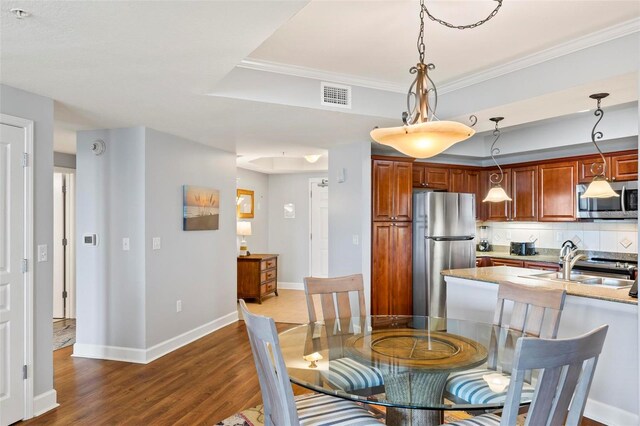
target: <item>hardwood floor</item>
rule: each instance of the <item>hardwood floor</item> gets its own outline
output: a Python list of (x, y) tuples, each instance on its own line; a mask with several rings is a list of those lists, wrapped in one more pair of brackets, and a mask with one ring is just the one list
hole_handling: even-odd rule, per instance
[[(54, 352), (54, 378), (60, 407), (34, 419), (19, 424), (21, 425), (103, 425), (107, 424), (200, 425), (210, 426), (242, 409), (262, 404), (257, 377), (244, 323), (239, 321), (146, 365), (78, 358), (71, 357), (72, 347), (67, 347)], [(278, 331), (283, 331), (294, 325), (288, 324), (277, 324)]]
[[(54, 377), (60, 407), (34, 419), (18, 424), (25, 425), (202, 425), (211, 426), (239, 411), (262, 403), (257, 376), (244, 323), (239, 321), (169, 354), (147, 365), (70, 357), (73, 347), (67, 347), (54, 352)], [(296, 325), (291, 324), (277, 323), (279, 333)], [(308, 393), (305, 389), (294, 385), (294, 394)], [(586, 418), (582, 424), (586, 426), (601, 425)]]

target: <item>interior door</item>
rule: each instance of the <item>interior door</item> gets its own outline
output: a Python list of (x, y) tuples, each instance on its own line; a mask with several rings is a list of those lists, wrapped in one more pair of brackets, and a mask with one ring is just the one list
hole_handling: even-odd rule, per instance
[(328, 185), (325, 178), (321, 181), (315, 181), (311, 183), (311, 276), (316, 277), (324, 278), (328, 277), (328, 252), (329, 248), (328, 241)]
[(25, 383), (22, 376), (22, 366), (24, 362), (24, 304), (25, 276), (23, 272), (23, 261), (26, 257), (25, 246), (25, 173), (22, 164), (22, 158), (25, 151), (25, 130), (17, 127), (1, 124), (0, 129), (0, 230), (0, 304), (0, 426), (4, 426), (22, 420), (24, 413)]
[(65, 265), (63, 240), (65, 236), (64, 198), (63, 194), (64, 176), (62, 173), (54, 173), (54, 192), (53, 196), (54, 204), (54, 233), (53, 256), (53, 318), (65, 318), (65, 305), (64, 301), (65, 283)]

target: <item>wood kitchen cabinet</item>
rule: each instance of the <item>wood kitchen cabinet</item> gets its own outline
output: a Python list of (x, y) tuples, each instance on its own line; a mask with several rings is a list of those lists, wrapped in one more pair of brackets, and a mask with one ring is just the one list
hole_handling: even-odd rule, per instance
[(500, 258), (491, 258), (491, 266), (502, 266), (521, 267), (521, 269), (524, 265), (524, 262), (519, 260), (506, 259)]
[(405, 222), (374, 222), (372, 232), (372, 284), (371, 293), (372, 299), (371, 310), (373, 315), (411, 315), (413, 310), (412, 297), (412, 224)]
[(481, 189), (481, 174), (480, 170), (458, 169), (453, 168), (449, 170), (449, 185), (448, 190), (449, 192), (470, 193), (475, 195), (476, 205), (476, 219), (482, 219), (482, 200), (484, 196)]
[(380, 159), (374, 159), (372, 165), (372, 202), (373, 206), (372, 219), (375, 221), (411, 221), (412, 215), (412, 165), (411, 161), (396, 161)]
[(576, 212), (576, 195), (575, 195), (578, 173), (578, 161), (565, 161), (542, 164), (538, 166), (538, 221), (574, 221)]
[[(594, 174), (592, 171), (592, 167), (593, 163), (598, 164), (598, 167), (594, 167), (596, 173), (600, 173), (603, 162), (601, 156), (591, 156), (593, 157), (588, 157), (578, 160), (578, 182), (588, 184), (593, 180)], [(611, 157), (605, 155), (606, 167), (606, 178), (610, 180), (611, 176)]]
[(417, 162), (413, 164), (412, 183), (413, 187), (431, 189), (448, 190), (449, 186), (449, 168), (441, 167), (436, 167), (429, 165), (424, 165)]
[(513, 200), (510, 204), (510, 220), (517, 221), (537, 221), (538, 217), (537, 210), (537, 201), (538, 197), (537, 188), (537, 180), (538, 170), (537, 166), (525, 166), (511, 169), (511, 196)]
[(237, 259), (237, 299), (243, 299), (250, 298), (257, 299), (261, 304), (263, 298), (273, 292), (277, 297), (277, 254), (253, 254), (246, 256), (239, 256)]
[(634, 181), (638, 179), (638, 153), (630, 153), (632, 154), (616, 155), (610, 156), (610, 175), (612, 181)]
[[(489, 221), (506, 221), (510, 220), (511, 214), (511, 202), (507, 201), (497, 203), (491, 202), (484, 203), (485, 213), (485, 219)], [(503, 168), (504, 177), (501, 183), (502, 187), (510, 198), (511, 196), (511, 169)], [(490, 177), (492, 173), (501, 174), (497, 168), (483, 173), (486, 181), (486, 192), (488, 192), (491, 187)]]

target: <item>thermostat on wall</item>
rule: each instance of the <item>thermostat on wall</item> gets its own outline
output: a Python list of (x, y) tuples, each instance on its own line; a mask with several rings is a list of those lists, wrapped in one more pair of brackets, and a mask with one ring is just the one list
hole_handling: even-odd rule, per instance
[(84, 235), (83, 236), (83, 241), (85, 245), (89, 245), (96, 246), (97, 244), (97, 235), (95, 234), (86, 234)]

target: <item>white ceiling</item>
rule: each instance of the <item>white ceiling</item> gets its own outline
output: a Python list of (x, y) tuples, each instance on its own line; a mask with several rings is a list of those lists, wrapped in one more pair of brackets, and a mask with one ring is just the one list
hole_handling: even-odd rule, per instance
[[(55, 149), (65, 152), (75, 152), (74, 130), (144, 125), (242, 155), (248, 161), (261, 157), (291, 157), (324, 152), (333, 145), (367, 140), (370, 129), (377, 125), (395, 125), (399, 120), (388, 115), (366, 115), (232, 97), (209, 96), (243, 59), (282, 63), (404, 85), (409, 82), (408, 68), (416, 62), (417, 1), (283, 1), (99, 2), (89, 1), (31, 2), (3, 0), (0, 7), (0, 82), (55, 99)], [(427, 59), (438, 66), (432, 74), (437, 83), (449, 82), (640, 16), (640, 1), (528, 1), (506, 0), (499, 14), (487, 24), (474, 30), (458, 31), (427, 23)], [(487, 1), (433, 1), (432, 11), (457, 23), (475, 21), (496, 3)], [(551, 101), (572, 112), (580, 109), (577, 94), (540, 100), (529, 105), (512, 105), (515, 116), (522, 122), (540, 119), (526, 114)], [(8, 11), (13, 7), (21, 7), (33, 14), (29, 19), (17, 20)], [(637, 100), (637, 88), (629, 96)]]

